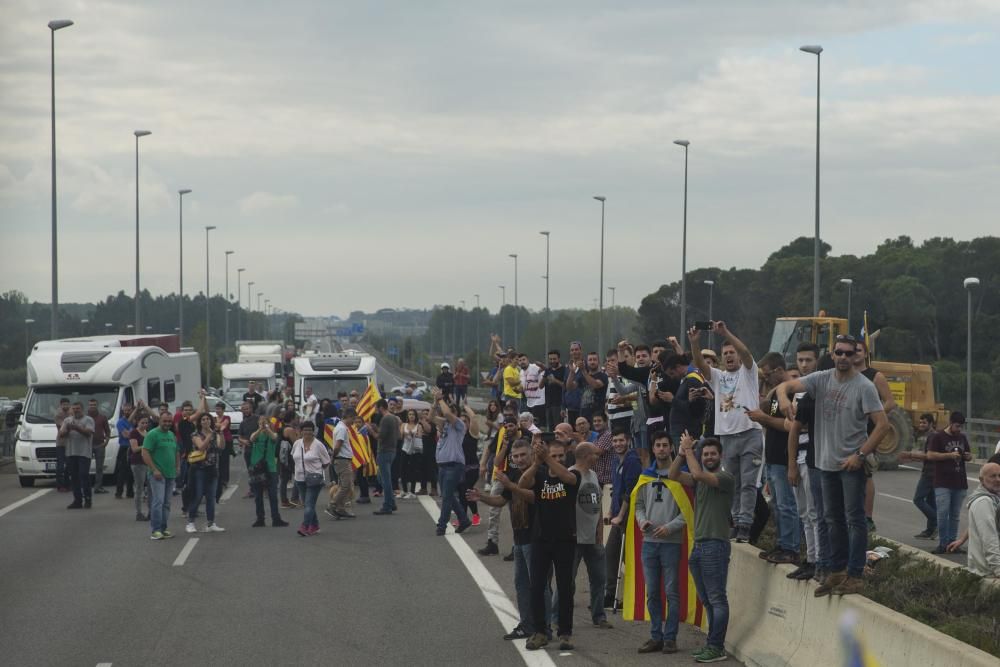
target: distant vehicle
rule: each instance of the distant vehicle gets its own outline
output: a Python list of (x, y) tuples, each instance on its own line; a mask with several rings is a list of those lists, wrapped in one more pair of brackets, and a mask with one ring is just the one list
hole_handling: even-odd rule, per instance
[(319, 399), (328, 398), (336, 401), (339, 392), (349, 393), (353, 390), (361, 394), (375, 381), (376, 361), (373, 356), (362, 353), (317, 353), (293, 358), (292, 362), (294, 374), (293, 390), (297, 403), (301, 406), (306, 388), (311, 388), (314, 395)]
[[(426, 394), (428, 390), (428, 384), (424, 381), (416, 381), (414, 384), (416, 385), (414, 389), (415, 393)], [(406, 384), (398, 385), (388, 390), (390, 394), (398, 393), (404, 396), (409, 385), (407, 382)]]
[(225, 397), (232, 390), (240, 390), (241, 395), (246, 392), (250, 381), (254, 381), (259, 392), (265, 395), (281, 385), (273, 373), (273, 366), (266, 362), (241, 362), (237, 363), (222, 364), (221, 369), (223, 382), (222, 387), (222, 392)]
[(275, 386), (284, 386), (284, 380), (286, 373), (284, 347), (284, 342), (280, 340), (249, 340), (245, 341), (236, 341), (237, 357), (237, 364), (255, 364), (266, 363), (272, 366), (272, 375), (277, 381)]
[[(154, 410), (162, 403), (175, 406), (188, 399), (196, 404), (201, 383), (199, 354), (186, 349), (181, 352), (177, 335), (134, 336), (101, 336), (40, 342), (35, 344), (27, 361), (28, 393), (16, 436), (15, 459), (21, 486), (32, 487), (36, 479), (54, 478), (56, 468), (56, 415), (62, 398), (87, 404), (88, 400), (95, 399), (102, 414), (108, 417), (111, 428), (111, 443), (118, 437), (115, 425), (121, 414), (121, 406), (141, 401)], [(113, 475), (117, 457), (107, 456), (104, 463), (104, 474)]]

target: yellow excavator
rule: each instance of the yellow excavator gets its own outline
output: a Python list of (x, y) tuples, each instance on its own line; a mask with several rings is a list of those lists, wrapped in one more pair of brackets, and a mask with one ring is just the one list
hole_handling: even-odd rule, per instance
[[(924, 364), (918, 364), (871, 360), (870, 365), (886, 377), (897, 407), (887, 415), (890, 425), (890, 431), (876, 447), (880, 469), (895, 469), (898, 465), (898, 454), (911, 448), (914, 440), (913, 433), (921, 414), (928, 413), (934, 415), (938, 424), (947, 423), (948, 414), (943, 404), (936, 401), (932, 366)], [(816, 344), (820, 349), (821, 356), (830, 353), (836, 336), (849, 333), (847, 319), (830, 317), (821, 312), (817, 317), (780, 317), (776, 319), (769, 350), (783, 353), (787, 364), (794, 366), (796, 351), (799, 344), (807, 342)], [(869, 353), (873, 355), (878, 332), (869, 334)]]

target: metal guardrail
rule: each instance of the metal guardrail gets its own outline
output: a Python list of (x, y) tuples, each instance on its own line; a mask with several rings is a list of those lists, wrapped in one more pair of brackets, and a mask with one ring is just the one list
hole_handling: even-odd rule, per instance
[(984, 460), (992, 456), (1000, 439), (1000, 420), (980, 419), (969, 418), (966, 423), (966, 434), (971, 446), (974, 457), (978, 460)]

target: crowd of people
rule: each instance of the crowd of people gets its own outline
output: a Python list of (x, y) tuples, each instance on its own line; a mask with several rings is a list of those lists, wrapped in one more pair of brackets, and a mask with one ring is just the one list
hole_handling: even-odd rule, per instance
[[(257, 516), (252, 527), (288, 527), (281, 510), (303, 509), (298, 535), (309, 538), (321, 532), (317, 505), (324, 490), (329, 498), (324, 513), (336, 521), (356, 519), (357, 506), (382, 500), (374, 516), (395, 514), (400, 500), (426, 495), (441, 499), (435, 534), (461, 533), (481, 523), (479, 505), (486, 506), (486, 543), (477, 553), (512, 561), (519, 623), (504, 639), (525, 639), (528, 650), (538, 650), (557, 637), (561, 651), (573, 649), (574, 584), (581, 562), (588, 570), (590, 619), (596, 629), (610, 628), (607, 613), (621, 604), (624, 544), (632, 522), (642, 536), (641, 552), (630, 566), (642, 571), (651, 636), (637, 651), (676, 653), (681, 562), (685, 560), (707, 619), (706, 643), (691, 655), (700, 664), (724, 660), (729, 611), (726, 587), (732, 543), (757, 542), (770, 514), (776, 529), (776, 547), (760, 553), (770, 563), (795, 565), (788, 578), (813, 582), (815, 596), (861, 593), (871, 519), (875, 447), (888, 428), (886, 410), (893, 407), (882, 376), (868, 366), (865, 342), (840, 335), (827, 356), (809, 342), (799, 346), (793, 366), (775, 352), (756, 358), (722, 321), (710, 325), (721, 344), (720, 352), (701, 347), (703, 330), (690, 328), (686, 348), (675, 338), (635, 346), (624, 340), (600, 356), (571, 341), (565, 364), (559, 349), (549, 350), (545, 366), (492, 338), (491, 356), (497, 364), (486, 380), (494, 395), (480, 415), (468, 405), (468, 366), (443, 364), (425, 410), (405, 409), (403, 395), (377, 400), (372, 412), (359, 410), (358, 392), (318, 398), (308, 389), (298, 402), (286, 390), (264, 395), (251, 385), (242, 400), (243, 422), (234, 430), (221, 403), (211, 406), (203, 391), (198, 405), (126, 406), (118, 423), (117, 498), (134, 497), (136, 521), (148, 521), (151, 540), (168, 539), (172, 498), (179, 497), (188, 532), (195, 532), (203, 500), (207, 532), (225, 531), (215, 521), (215, 508), (230, 482), (230, 460), (242, 455)], [(969, 543), (969, 568), (988, 576), (1000, 576), (1000, 460), (982, 466), (981, 487), (966, 500), (965, 462), (972, 458), (960, 413), (952, 413), (948, 427), (935, 432), (932, 417), (925, 414), (920, 447), (905, 455), (924, 464), (914, 501), (928, 519), (922, 538), (938, 538), (938, 553)], [(78, 404), (64, 407), (60, 425), (74, 497), (71, 509), (91, 507), (88, 452), (110, 433), (106, 418)], [(514, 536), (508, 553), (499, 543), (505, 507)], [(964, 500), (970, 511), (969, 532), (958, 536), (958, 512)], [(681, 487), (690, 487), (694, 510), (687, 518), (678, 500)], [(374, 453), (374, 467), (356, 464), (366, 448)]]

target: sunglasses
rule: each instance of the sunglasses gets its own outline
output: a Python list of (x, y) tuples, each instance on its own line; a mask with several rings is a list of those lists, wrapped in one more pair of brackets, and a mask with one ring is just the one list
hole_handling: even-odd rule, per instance
[(836, 350), (833, 352), (834, 356), (852, 356), (857, 353), (853, 350), (849, 351), (845, 350)]

